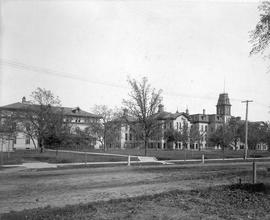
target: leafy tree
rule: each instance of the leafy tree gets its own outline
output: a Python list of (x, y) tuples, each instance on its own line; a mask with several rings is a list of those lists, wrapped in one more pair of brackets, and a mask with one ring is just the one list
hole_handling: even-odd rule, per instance
[(231, 138), (232, 138), (231, 143), (234, 144), (235, 150), (240, 139), (242, 129), (243, 131), (244, 129), (244, 122), (234, 117), (232, 117), (229, 121), (227, 125), (227, 130), (231, 131), (230, 132)]
[[(16, 134), (17, 129), (16, 128), (16, 123), (14, 123), (13, 114), (8, 114), (5, 112), (4, 114), (3, 111), (1, 115), (0, 126), (0, 131), (1, 147), (1, 151), (3, 151), (3, 145), (7, 140), (8, 142), (8, 156), (9, 158), (10, 140), (12, 140)], [(1, 164), (2, 162), (2, 156), (4, 155), (1, 155)]]
[(71, 135), (71, 125), (68, 123), (64, 123), (64, 116), (62, 108), (61, 110), (56, 111), (56, 113), (50, 115), (50, 119), (48, 122), (46, 131), (44, 133), (44, 144), (45, 146), (50, 148), (54, 148), (58, 149), (63, 143), (66, 138)]
[(164, 133), (164, 138), (168, 144), (172, 143), (176, 143), (175, 144), (179, 141), (181, 140), (181, 132), (175, 129), (171, 128), (169, 129), (167, 129)]
[[(248, 125), (248, 148), (251, 149), (256, 149), (256, 145), (260, 143), (265, 143), (269, 145), (267, 146), (270, 146), (269, 143), (270, 134), (269, 133), (270, 131), (268, 122), (249, 122)], [(244, 123), (241, 128), (240, 137), (240, 138), (243, 143), (245, 139), (245, 132)]]
[(110, 123), (113, 119), (120, 115), (118, 108), (114, 110), (105, 105), (95, 105), (93, 111), (96, 114), (102, 117), (101, 120), (92, 121), (90, 125), (87, 129), (88, 134), (96, 137), (98, 142), (99, 141), (102, 145), (105, 152), (107, 148), (107, 140), (111, 140), (115, 136), (117, 132), (118, 124), (114, 123)]
[(201, 149), (201, 144), (204, 133), (201, 133), (198, 128), (194, 125), (192, 125), (190, 129), (189, 136), (189, 140), (191, 145), (195, 145), (193, 144), (198, 143), (199, 145), (199, 149)]
[(222, 149), (224, 153), (225, 149), (229, 147), (232, 142), (234, 138), (233, 132), (232, 131), (228, 125), (229, 124), (225, 124), (218, 127), (215, 132), (212, 133), (208, 138), (209, 142), (213, 144), (218, 146), (219, 144), (222, 148)]
[(20, 130), (24, 132), (25, 134), (29, 135), (35, 145), (34, 139), (37, 139), (40, 150), (42, 153), (45, 143), (45, 139), (51, 134), (55, 134), (60, 131), (56, 130), (62, 128), (63, 118), (63, 114), (62, 109), (60, 106), (60, 101), (58, 97), (55, 97), (53, 93), (49, 90), (43, 89), (38, 87), (31, 95), (31, 99), (22, 111), (17, 113), (17, 121), (19, 122)]
[(263, 1), (259, 7), (258, 8), (261, 13), (260, 12), (260, 17), (258, 22), (254, 30), (250, 32), (250, 41), (252, 45), (252, 48), (250, 52), (251, 55), (259, 53), (263, 54), (268, 49), (270, 41), (270, 2), (268, 1)]
[(148, 79), (145, 77), (143, 77), (141, 82), (139, 82), (134, 79), (128, 79), (128, 82), (131, 88), (129, 95), (129, 99), (124, 99), (123, 102), (124, 106), (128, 109), (129, 113), (136, 119), (138, 123), (141, 127), (140, 132), (142, 134), (144, 142), (145, 156), (147, 153), (147, 148), (150, 137), (154, 134), (155, 130), (159, 125), (157, 124), (157, 120), (153, 117), (157, 110), (158, 106), (161, 102), (162, 98), (161, 96), (162, 90), (157, 91), (148, 83)]
[(264, 122), (264, 128), (265, 132), (263, 140), (264, 140), (264, 142), (268, 145), (268, 149), (270, 152), (270, 122), (268, 121), (269, 122)]
[(185, 148), (187, 148), (188, 143), (190, 143), (190, 130), (188, 126), (188, 123), (185, 121), (184, 121), (182, 129), (179, 131), (181, 132), (180, 139), (179, 141), (183, 143)]
[(164, 135), (164, 139), (169, 143), (173, 143), (178, 144), (176, 143), (181, 142), (184, 144), (185, 148), (189, 142), (189, 132), (188, 123), (186, 122), (184, 122), (182, 128), (178, 130), (179, 129), (170, 128), (165, 130)]

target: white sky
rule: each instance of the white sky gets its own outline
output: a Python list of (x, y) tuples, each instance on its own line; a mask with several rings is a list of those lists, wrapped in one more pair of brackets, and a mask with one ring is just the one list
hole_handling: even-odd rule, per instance
[(96, 1), (76, 0), (34, 1), (2, 0), (1, 3), (0, 106), (20, 101), (23, 96), (29, 97), (30, 93), (38, 87), (49, 89), (56, 95), (60, 97), (63, 106), (79, 106), (85, 110), (90, 111), (95, 104), (105, 104), (111, 107), (117, 106), (121, 107), (123, 98), (127, 98), (128, 91), (127, 76), (140, 80), (145, 75), (154, 87), (163, 90), (163, 102), (167, 111), (185, 111), (187, 105), (191, 114), (200, 113), (205, 109), (207, 113), (215, 113), (218, 95), (223, 92), (224, 77), (226, 81), (225, 89), (231, 99), (232, 115), (245, 117), (245, 106), (240, 100), (251, 99), (255, 101), (249, 105), (249, 120), (269, 120), (270, 102), (270, 75), (267, 71), (268, 62), (260, 56), (249, 57), (250, 46), (248, 32), (253, 29), (259, 18), (258, 2), (244, 1), (197, 1), (135, 0), (117, 1), (112, 0)]

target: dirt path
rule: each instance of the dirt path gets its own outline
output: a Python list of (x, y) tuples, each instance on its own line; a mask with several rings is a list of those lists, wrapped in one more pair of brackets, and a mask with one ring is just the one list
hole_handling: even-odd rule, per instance
[[(60, 170), (41, 171), (29, 170), (20, 170), (12, 172), (0, 173), (0, 213), (8, 212), (12, 210), (17, 211), (25, 209), (48, 206), (48, 205), (60, 207), (70, 204), (84, 203), (101, 200), (107, 200), (117, 198), (123, 198), (156, 193), (177, 189), (182, 189), (184, 190), (202, 188), (215, 185), (226, 184), (236, 182), (240, 175), (244, 182), (249, 179), (250, 173), (250, 166), (240, 165), (242, 166), (224, 165), (223, 166), (207, 167), (208, 166), (198, 167), (165, 166), (149, 167), (121, 167), (101, 168), (89, 169), (91, 168)], [(265, 172), (266, 167), (262, 165), (257, 169), (261, 172)]]

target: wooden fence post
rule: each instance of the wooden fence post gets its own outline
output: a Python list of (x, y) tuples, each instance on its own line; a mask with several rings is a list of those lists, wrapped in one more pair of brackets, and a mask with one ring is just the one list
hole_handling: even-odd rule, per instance
[(256, 182), (257, 177), (256, 172), (256, 164), (254, 159), (253, 164), (253, 179), (252, 177), (253, 184), (256, 184), (257, 180)]
[(204, 154), (202, 154), (202, 161), (203, 165), (205, 161), (204, 157)]
[(130, 166), (130, 155), (128, 155), (128, 166)]

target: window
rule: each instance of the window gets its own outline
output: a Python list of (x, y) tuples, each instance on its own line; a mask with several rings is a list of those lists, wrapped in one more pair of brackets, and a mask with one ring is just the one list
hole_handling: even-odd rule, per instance
[(182, 129), (182, 125), (183, 124), (179, 123), (179, 129)]
[(130, 142), (132, 139), (132, 134), (130, 132), (129, 137)]
[(28, 134), (25, 138), (25, 144), (28, 144), (29, 146), (30, 142), (30, 138)]
[(179, 127), (178, 126), (178, 122), (176, 123), (177, 127), (177, 131)]
[(205, 130), (203, 129), (203, 125), (201, 125), (201, 131)]
[(126, 132), (125, 137), (126, 142), (128, 139), (128, 134)]
[(208, 126), (206, 124), (205, 129), (206, 132), (208, 130)]

